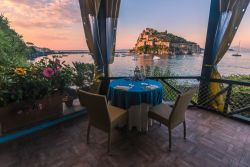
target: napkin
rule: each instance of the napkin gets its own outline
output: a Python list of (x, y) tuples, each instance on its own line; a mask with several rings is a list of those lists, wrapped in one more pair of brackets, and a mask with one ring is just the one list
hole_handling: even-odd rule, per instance
[(124, 90), (129, 90), (131, 88), (128, 86), (118, 86), (120, 85), (116, 86), (115, 85), (115, 89)]
[(152, 90), (158, 88), (158, 86), (156, 85), (148, 85), (150, 86), (146, 86), (146, 89)]

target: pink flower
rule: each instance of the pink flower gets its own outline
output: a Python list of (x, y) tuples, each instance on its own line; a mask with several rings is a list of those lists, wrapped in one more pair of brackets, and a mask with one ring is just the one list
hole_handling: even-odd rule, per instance
[(43, 75), (48, 78), (50, 78), (53, 74), (54, 76), (55, 72), (52, 68), (48, 67), (43, 70)]

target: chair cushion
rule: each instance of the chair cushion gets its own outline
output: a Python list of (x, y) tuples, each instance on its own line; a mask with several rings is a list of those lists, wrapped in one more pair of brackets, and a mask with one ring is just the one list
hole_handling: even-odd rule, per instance
[(127, 113), (127, 111), (123, 109), (110, 105), (108, 105), (108, 110), (111, 120), (111, 122), (112, 126), (116, 126), (114, 125), (119, 122), (122, 117), (125, 117)]
[(166, 125), (168, 125), (169, 120), (172, 110), (172, 108), (167, 104), (161, 103), (163, 104), (160, 104), (151, 108), (150, 109), (148, 115), (149, 117), (158, 121)]

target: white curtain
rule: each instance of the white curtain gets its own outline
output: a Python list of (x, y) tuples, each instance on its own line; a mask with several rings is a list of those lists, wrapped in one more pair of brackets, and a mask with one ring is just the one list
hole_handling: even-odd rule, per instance
[[(79, 0), (80, 7), (84, 30), (87, 44), (90, 52), (95, 62), (96, 68), (99, 72), (103, 72), (107, 68), (109, 64), (113, 62), (114, 52), (115, 48), (116, 36), (117, 23), (120, 5), (120, 0)], [(102, 24), (104, 20), (107, 24)]]

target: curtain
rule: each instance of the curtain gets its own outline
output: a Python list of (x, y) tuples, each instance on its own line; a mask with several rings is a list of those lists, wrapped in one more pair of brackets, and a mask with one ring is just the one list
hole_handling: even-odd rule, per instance
[(118, 20), (118, 16), (120, 7), (120, 0), (106, 0), (107, 7), (106, 14), (106, 25), (107, 43), (107, 56), (105, 61), (109, 63), (109, 64), (113, 63), (114, 59), (114, 55), (116, 39), (116, 33)]
[(104, 71), (108, 71), (108, 64), (113, 63), (115, 46), (116, 38), (116, 33), (117, 23), (120, 5), (120, 0), (79, 0), (83, 25), (87, 44), (88, 47), (93, 59), (98, 73), (103, 73)]
[(99, 11), (100, 5), (101, 0), (79, 0), (79, 3), (81, 11), (82, 20), (85, 34), (86, 42), (95, 64), (98, 72), (102, 72), (103, 64), (102, 57), (102, 53), (100, 47), (99, 27), (98, 26), (98, 19), (97, 19)]
[[(223, 57), (230, 46), (233, 39), (237, 31), (241, 21), (245, 13), (245, 12), (250, 0), (218, 0), (211, 2), (213, 3), (217, 3), (219, 11), (210, 11), (213, 12), (218, 12), (219, 14), (219, 18), (217, 23), (213, 28), (217, 29), (216, 30), (215, 36), (212, 45), (212, 56), (214, 61), (212, 65), (213, 65), (213, 70), (211, 76), (211, 78), (217, 79), (221, 78), (220, 74), (217, 69), (217, 66), (220, 61)], [(224, 98), (222, 94), (221, 96), (217, 97), (213, 103), (211, 105), (216, 109), (220, 111), (223, 111), (224, 107)], [(222, 89), (222, 85), (221, 85), (217, 83), (212, 83), (210, 84), (211, 96), (212, 96), (216, 94)]]

